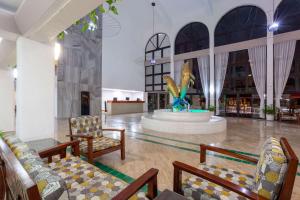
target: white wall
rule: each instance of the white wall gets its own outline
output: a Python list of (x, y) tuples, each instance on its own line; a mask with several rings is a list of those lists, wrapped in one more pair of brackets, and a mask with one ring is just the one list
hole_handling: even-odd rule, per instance
[[(149, 1), (139, 0), (125, 0), (118, 5), (119, 15), (114, 17), (121, 23), (121, 32), (115, 37), (103, 37), (102, 71), (103, 75), (102, 78), (103, 88), (108, 88), (143, 91), (145, 90), (145, 81), (144, 56), (145, 47), (148, 40), (153, 34), (152, 31), (152, 8)], [(156, 19), (157, 23), (156, 30), (160, 32), (165, 32), (171, 28), (171, 24), (167, 17), (160, 13), (156, 13)]]
[(13, 131), (15, 130), (14, 123), (15, 119), (14, 108), (15, 104), (14, 87), (14, 80), (12, 72), (12, 70), (4, 70), (0, 69), (0, 120), (0, 130), (5, 131)]
[(49, 138), (54, 138), (55, 101), (54, 87), (55, 81), (53, 49), (51, 46), (43, 44), (21, 37), (17, 41), (17, 64), (18, 68), (17, 89), (16, 97), (17, 107), (17, 115), (16, 132), (19, 138), (25, 141)]

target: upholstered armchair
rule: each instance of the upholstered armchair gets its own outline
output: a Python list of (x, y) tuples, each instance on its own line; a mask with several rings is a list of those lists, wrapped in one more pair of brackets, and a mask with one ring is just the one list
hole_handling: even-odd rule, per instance
[[(203, 200), (214, 199), (222, 200), (263, 199), (272, 199), (287, 200), (291, 199), (293, 187), (297, 171), (298, 159), (293, 150), (285, 138), (281, 138), (279, 142), (276, 138), (268, 138), (264, 144), (261, 152), (259, 160), (251, 157), (235, 153), (225, 149), (204, 145), (200, 145), (201, 152), (200, 157), (200, 164), (198, 168), (176, 161), (173, 163), (174, 169), (174, 191), (189, 198), (187, 199)], [(256, 174), (249, 174), (242, 172), (229, 169), (224, 166), (219, 166), (209, 165), (206, 163), (206, 151), (211, 151), (240, 159), (246, 162), (251, 163), (256, 165)], [(188, 172), (190, 174), (182, 183), (182, 171)]]
[[(69, 118), (70, 135), (67, 136), (70, 137), (71, 141), (76, 140), (80, 140), (80, 153), (88, 158), (88, 163), (93, 163), (94, 158), (98, 157), (111, 152), (115, 151), (120, 150), (121, 154), (121, 159), (124, 160), (125, 158), (125, 129), (106, 128), (106, 129), (102, 128), (102, 124), (101, 120), (99, 116), (81, 116), (83, 117)], [(103, 136), (103, 131), (115, 131), (120, 133), (120, 140), (115, 139)]]

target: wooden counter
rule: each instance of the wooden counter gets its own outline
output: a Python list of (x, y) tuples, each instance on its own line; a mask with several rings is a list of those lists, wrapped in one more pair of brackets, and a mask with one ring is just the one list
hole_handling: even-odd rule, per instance
[(121, 114), (138, 113), (143, 113), (144, 101), (107, 101), (107, 113), (111, 115)]

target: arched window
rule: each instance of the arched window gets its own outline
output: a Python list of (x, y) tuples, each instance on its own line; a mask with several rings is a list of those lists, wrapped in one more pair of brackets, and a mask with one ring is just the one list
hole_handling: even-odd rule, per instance
[(175, 42), (175, 55), (180, 54), (209, 48), (209, 34), (207, 26), (202, 23), (198, 22), (194, 22), (185, 26), (181, 29), (177, 35)]
[(241, 6), (230, 11), (225, 15), (221, 19), (217, 25), (215, 31), (215, 46), (220, 46), (244, 41), (264, 37), (266, 37), (267, 33), (267, 18), (263, 10), (257, 7), (253, 6)]
[(147, 92), (158, 91), (164, 91), (166, 88), (166, 84), (163, 79), (164, 74), (165, 75), (169, 75), (170, 73), (170, 43), (168, 35), (164, 33), (158, 33), (151, 37), (147, 43), (145, 50), (145, 91)]
[(275, 34), (278, 34), (292, 31), (299, 30), (300, 28), (300, 0), (285, 0), (283, 1), (282, 1), (275, 11), (274, 20), (275, 21), (279, 23), (279, 27)]
[[(239, 51), (229, 52), (226, 74), (220, 98), (218, 99), (220, 114), (228, 116), (258, 117), (262, 117), (260, 111), (260, 103), (261, 101), (258, 95), (254, 81), (249, 61), (248, 49), (243, 49)], [(230, 11), (221, 18), (215, 29), (215, 46), (219, 46), (231, 44), (264, 37), (267, 37), (267, 18), (263, 10), (254, 6), (241, 6)]]
[[(175, 55), (201, 50), (209, 48), (209, 32), (207, 27), (205, 24), (198, 22), (192, 22), (183, 27), (178, 33), (175, 40)], [(206, 102), (208, 102), (208, 99), (205, 99), (202, 85), (200, 75), (197, 57), (186, 60), (190, 63), (192, 68), (192, 72), (195, 77), (195, 84), (191, 87), (189, 89), (188, 93), (188, 97), (191, 103), (194, 108), (200, 108), (198, 107), (204, 108)], [(176, 71), (180, 72), (180, 70), (174, 70)], [(181, 67), (180, 65), (176, 67)]]

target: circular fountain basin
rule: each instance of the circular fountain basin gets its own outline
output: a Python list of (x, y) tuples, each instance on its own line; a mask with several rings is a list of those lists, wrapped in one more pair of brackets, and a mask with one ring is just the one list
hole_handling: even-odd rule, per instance
[(227, 125), (226, 119), (221, 117), (213, 116), (213, 113), (206, 110), (191, 110), (188, 112), (171, 112), (171, 110), (155, 110), (152, 116), (142, 117), (142, 128), (155, 131), (168, 133), (183, 134), (208, 134), (217, 133), (221, 132), (226, 131)]

